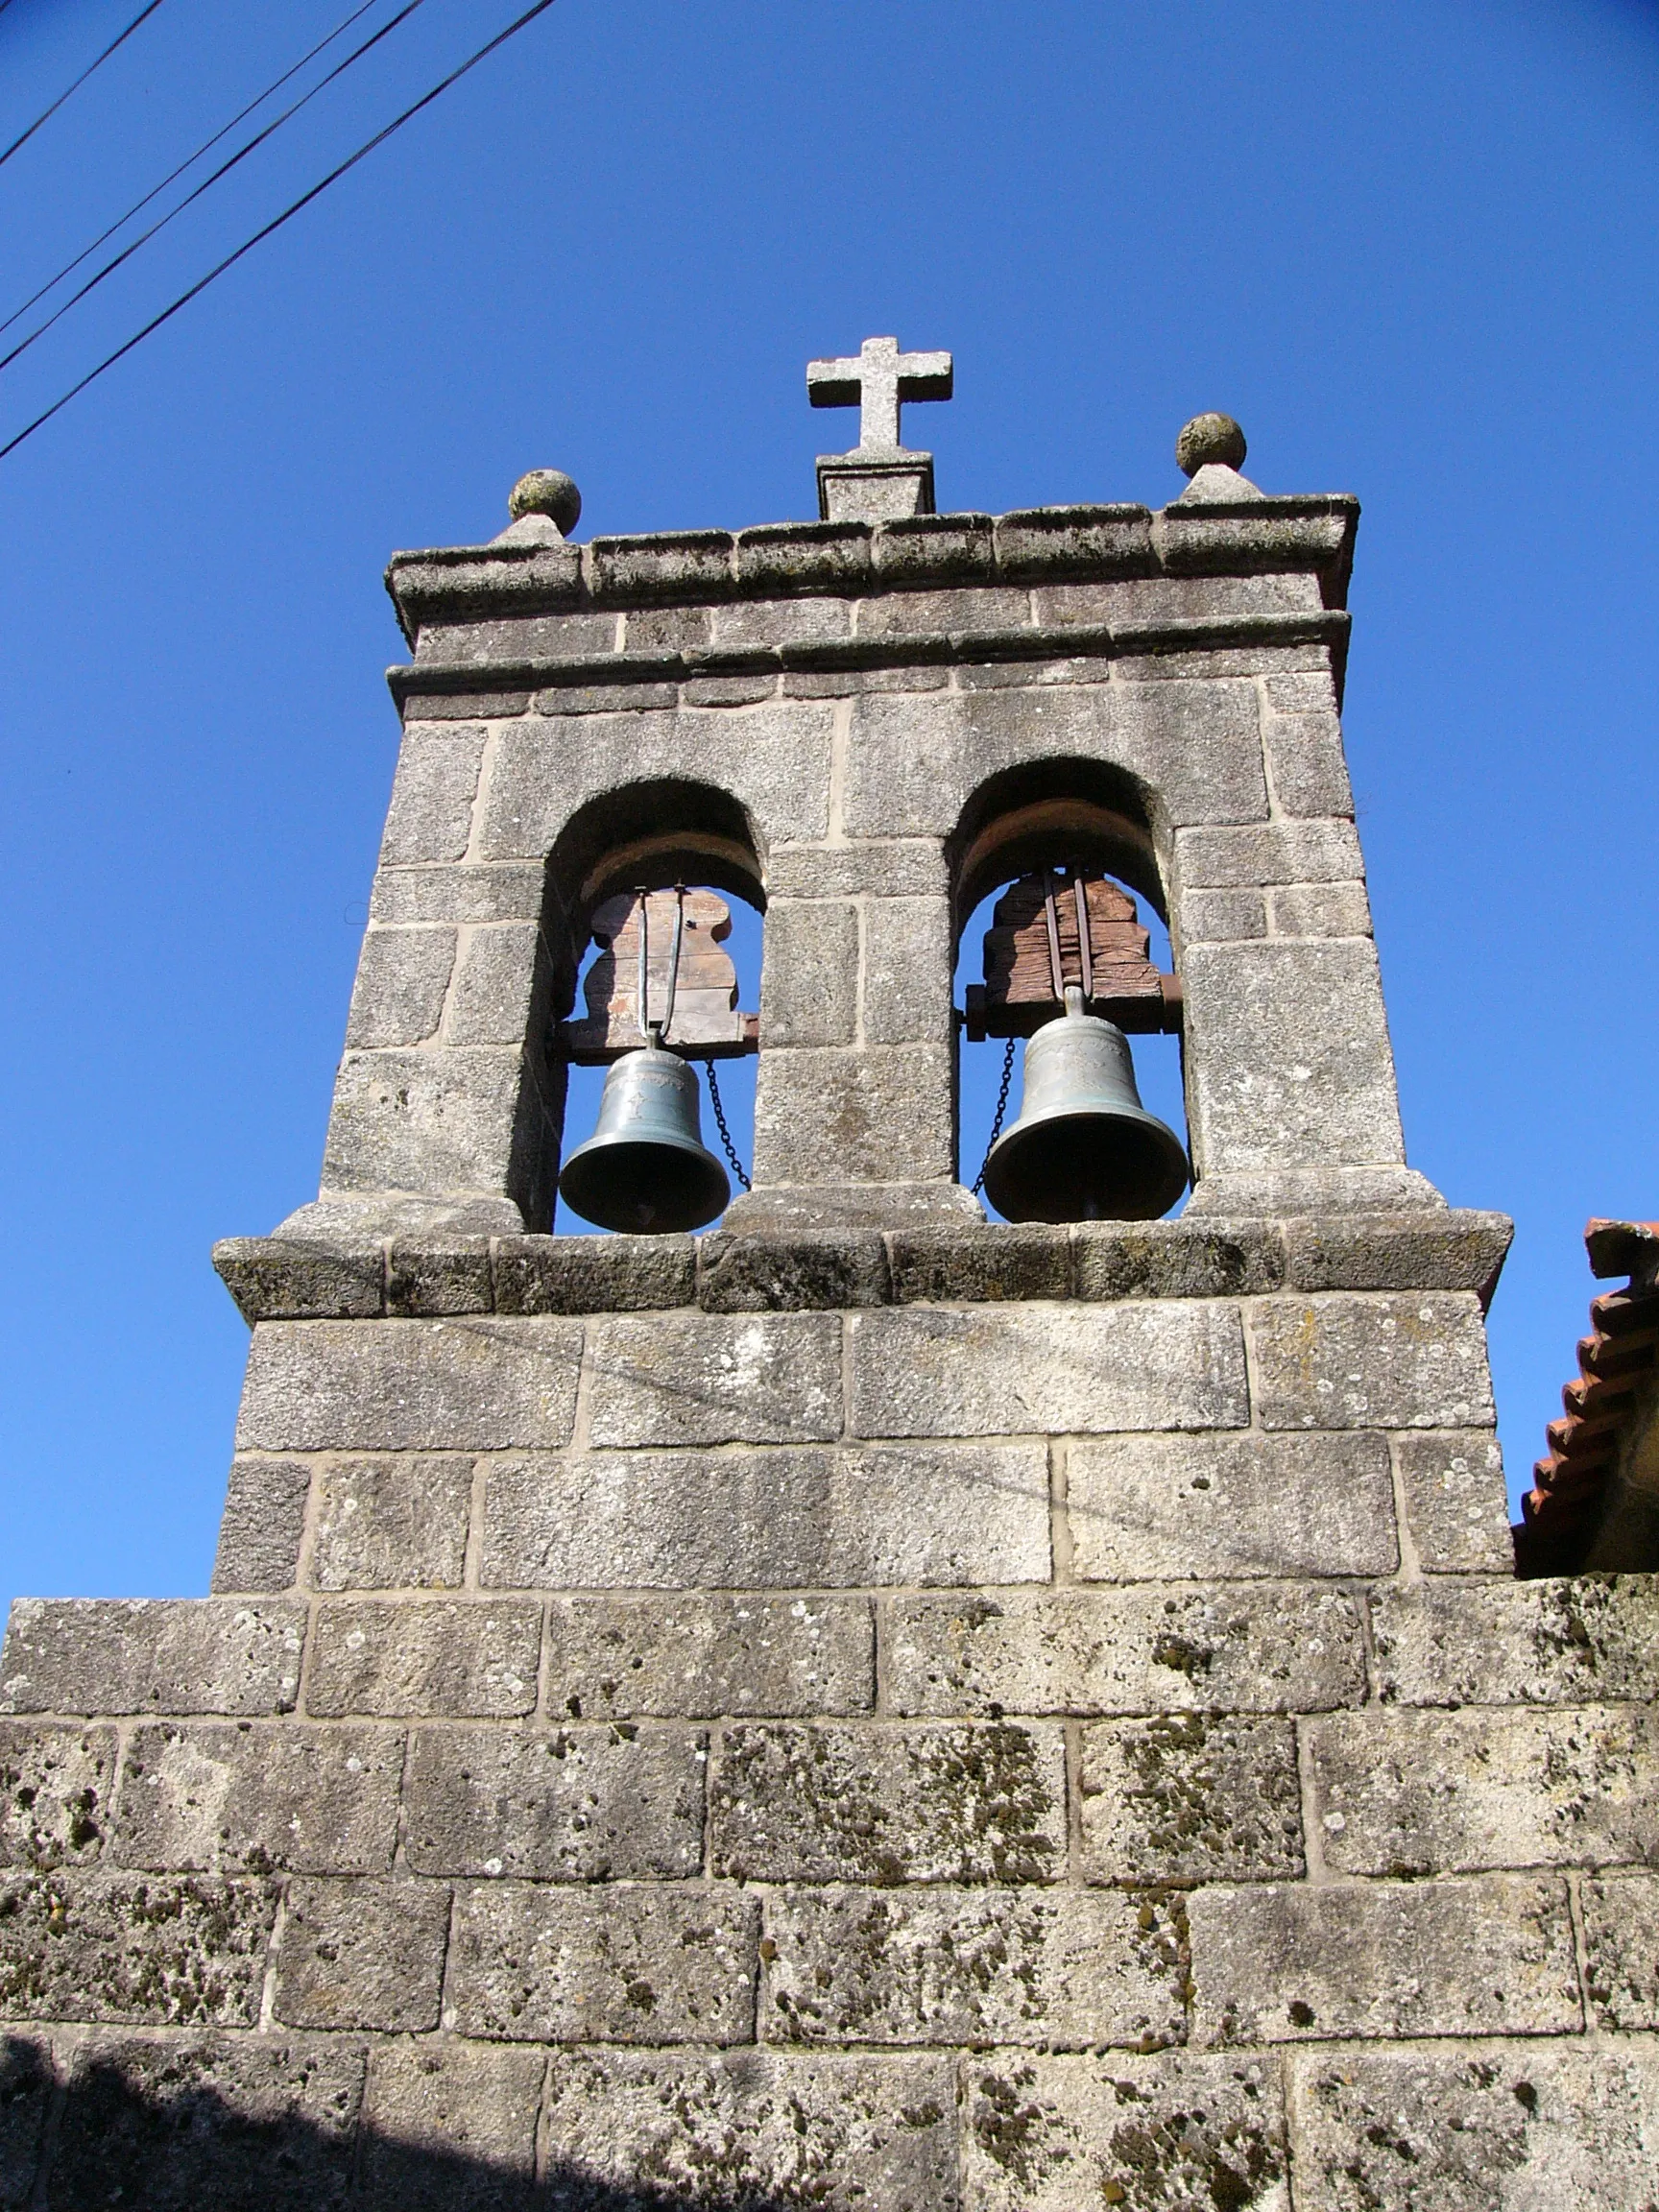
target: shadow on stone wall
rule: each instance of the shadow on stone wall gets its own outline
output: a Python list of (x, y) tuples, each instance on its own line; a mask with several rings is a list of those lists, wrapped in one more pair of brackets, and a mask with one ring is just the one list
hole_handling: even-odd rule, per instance
[[(646, 2182), (622, 2189), (562, 2166), (536, 2182), (526, 2170), (526, 2151), (501, 2158), (401, 2140), (379, 2130), (361, 2108), (365, 2060), (361, 2046), (243, 2038), (233, 2045), (106, 2037), (60, 2056), (68, 2078), (60, 2087), (46, 2043), (10, 2034), (0, 2041), (0, 2212), (785, 2212), (782, 2200), (738, 2177), (692, 2197)], [(534, 2096), (510, 2105), (474, 2080), (470, 2110), (447, 2112), (455, 2134), (487, 2133), (493, 2117), (527, 2133)]]

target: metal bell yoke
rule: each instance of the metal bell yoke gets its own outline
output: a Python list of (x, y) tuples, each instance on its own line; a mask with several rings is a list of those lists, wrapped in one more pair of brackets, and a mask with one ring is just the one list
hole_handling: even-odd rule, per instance
[(576, 1214), (601, 1227), (621, 1233), (666, 1234), (703, 1228), (726, 1210), (731, 1188), (724, 1166), (701, 1142), (699, 1088), (695, 1069), (662, 1045), (672, 1022), (684, 927), (684, 885), (680, 892), (664, 1011), (660, 1022), (649, 1020), (647, 901), (641, 896), (637, 1006), (646, 1046), (623, 1054), (607, 1071), (595, 1134), (568, 1157), (559, 1177), (559, 1195)]

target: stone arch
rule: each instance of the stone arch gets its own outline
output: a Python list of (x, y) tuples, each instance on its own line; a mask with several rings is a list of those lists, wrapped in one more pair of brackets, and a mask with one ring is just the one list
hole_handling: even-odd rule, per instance
[(765, 840), (749, 810), (731, 792), (709, 781), (659, 775), (611, 786), (580, 805), (561, 827), (547, 857), (540, 957), (546, 967), (546, 987), (537, 996), (547, 1008), (547, 1075), (538, 1123), (543, 1154), (532, 1178), (538, 1205), (549, 1214), (565, 1145), (565, 1068), (552, 1047), (557, 1024), (575, 1009), (578, 977), (588, 950), (595, 911), (617, 892), (665, 888), (679, 881), (710, 887), (765, 913)]
[(1056, 756), (1020, 763), (986, 778), (968, 798), (946, 846), (956, 935), (989, 891), (1039, 866), (1075, 859), (1101, 868), (1141, 893), (1166, 923), (1169, 909), (1165, 861), (1167, 845), (1155, 794), (1126, 770), (1096, 758)]

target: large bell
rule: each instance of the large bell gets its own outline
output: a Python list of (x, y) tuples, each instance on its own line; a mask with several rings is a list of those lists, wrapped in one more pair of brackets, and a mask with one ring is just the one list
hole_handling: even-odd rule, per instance
[(560, 1196), (581, 1216), (610, 1230), (638, 1234), (661, 1234), (699, 1229), (717, 1217), (729, 1203), (730, 1184), (723, 1166), (701, 1142), (698, 1086), (695, 1070), (676, 1054), (654, 1046), (626, 1053), (608, 1070), (595, 1135), (568, 1157), (559, 1178)]
[(1059, 1223), (1091, 1219), (1154, 1219), (1165, 1214), (1186, 1188), (1190, 1170), (1177, 1134), (1141, 1105), (1127, 1037), (1115, 1023), (1081, 1013), (1081, 992), (1067, 991), (1067, 1012), (1037, 1030), (1026, 1046), (1022, 1114), (992, 1149), (985, 1168), (984, 1189), (993, 1205), (1007, 1220)]

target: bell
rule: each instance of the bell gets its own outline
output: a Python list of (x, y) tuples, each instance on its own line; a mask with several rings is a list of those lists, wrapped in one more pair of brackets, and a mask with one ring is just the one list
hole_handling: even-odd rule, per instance
[(984, 1189), (993, 1205), (1008, 1220), (1058, 1223), (1093, 1219), (1153, 1220), (1166, 1212), (1187, 1186), (1190, 1169), (1177, 1134), (1141, 1105), (1127, 1037), (1115, 1023), (1081, 1012), (1082, 993), (1073, 987), (1066, 992), (1067, 1012), (1037, 1029), (1026, 1048), (1022, 1114), (992, 1148), (984, 1172)]
[(595, 1135), (569, 1156), (559, 1177), (559, 1195), (581, 1216), (602, 1227), (623, 1233), (664, 1234), (701, 1228), (718, 1216), (729, 1203), (730, 1184), (723, 1166), (701, 1142), (696, 1070), (677, 1055), (653, 1046), (623, 1054), (607, 1072)]

